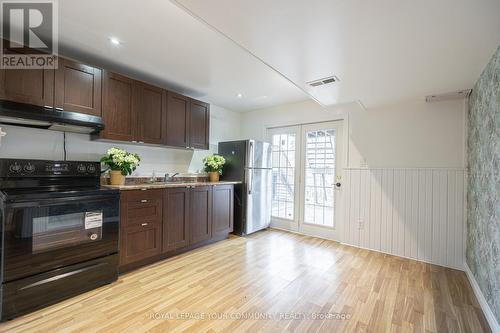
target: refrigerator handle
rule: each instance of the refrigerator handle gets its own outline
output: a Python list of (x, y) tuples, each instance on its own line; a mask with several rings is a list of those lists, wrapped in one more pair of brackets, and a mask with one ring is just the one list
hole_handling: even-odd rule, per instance
[(251, 140), (249, 142), (249, 148), (248, 155), (249, 153), (248, 160), (248, 167), (253, 168), (254, 166), (254, 142), (255, 141)]
[(252, 169), (248, 169), (246, 170), (247, 174), (247, 181), (248, 195), (250, 195), (252, 194), (253, 186), (253, 182), (252, 177), (253, 177), (252, 173), (253, 171)]

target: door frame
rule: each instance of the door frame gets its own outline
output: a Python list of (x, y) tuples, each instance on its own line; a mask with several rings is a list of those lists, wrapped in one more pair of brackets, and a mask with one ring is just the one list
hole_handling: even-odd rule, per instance
[[(271, 227), (277, 228), (321, 238), (338, 241), (342, 241), (342, 233), (345, 213), (343, 205), (345, 186), (335, 190), (334, 207), (334, 218), (335, 220), (333, 228), (304, 223), (305, 167), (305, 157), (303, 152), (305, 151), (305, 131), (309, 128), (318, 127), (333, 126), (337, 130), (336, 137), (340, 139), (340, 143), (336, 145), (336, 176), (340, 176), (340, 182), (343, 183), (344, 178), (343, 171), (348, 166), (349, 148), (349, 122), (348, 117), (337, 119), (305, 123), (296, 123), (292, 124), (288, 123), (283, 125), (276, 124), (265, 126), (264, 131), (267, 141), (272, 142), (272, 135), (283, 133), (293, 133), (290, 131), (295, 131), (296, 135), (296, 143), (294, 202), (294, 219), (290, 220), (272, 216), (271, 223)], [(301, 146), (296, 146), (298, 142)]]
[(305, 222), (305, 188), (306, 166), (306, 133), (309, 131), (331, 129), (335, 129), (335, 173), (336, 177), (335, 182), (342, 182), (343, 168), (343, 158), (344, 144), (343, 127), (344, 125), (342, 121), (331, 121), (329, 122), (324, 122), (311, 124), (307, 124), (300, 126), (301, 133), (300, 134), (300, 166), (299, 201), (298, 205), (300, 210), (299, 219), (299, 232), (305, 234), (327, 239), (340, 240), (341, 236), (343, 214), (341, 212), (341, 203), (342, 195), (341, 188), (334, 187), (334, 226), (332, 227), (312, 224)]

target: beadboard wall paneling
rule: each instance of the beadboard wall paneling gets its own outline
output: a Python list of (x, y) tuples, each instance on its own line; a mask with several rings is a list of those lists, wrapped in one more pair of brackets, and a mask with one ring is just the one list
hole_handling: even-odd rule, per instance
[(345, 183), (344, 204), (344, 222), (342, 233), (342, 241), (347, 244), (463, 270), (464, 266), (464, 238), (465, 232), (464, 213), (466, 174), (464, 169), (398, 169), (394, 168), (374, 169), (356, 169), (350, 168), (344, 170)]

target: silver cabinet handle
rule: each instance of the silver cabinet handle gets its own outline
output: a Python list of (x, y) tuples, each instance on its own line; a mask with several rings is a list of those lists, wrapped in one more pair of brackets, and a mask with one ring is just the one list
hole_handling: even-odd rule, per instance
[(61, 107), (56, 107), (55, 109), (59, 111), (63, 111), (65, 110)]
[(142, 202), (140, 203), (146, 203), (149, 201), (144, 199), (140, 201)]
[(147, 223), (142, 223), (141, 226), (147, 226), (149, 224)]
[(141, 191), (147, 191), (147, 188), (142, 188)]

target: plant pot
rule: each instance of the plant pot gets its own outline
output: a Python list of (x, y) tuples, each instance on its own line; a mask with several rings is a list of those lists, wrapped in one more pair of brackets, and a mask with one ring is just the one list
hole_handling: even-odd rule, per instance
[(210, 182), (219, 182), (220, 177), (220, 173), (218, 172), (210, 172), (208, 173)]
[(121, 171), (113, 171), (113, 170), (109, 172), (110, 176), (110, 185), (124, 185), (125, 183), (125, 176), (123, 175)]

